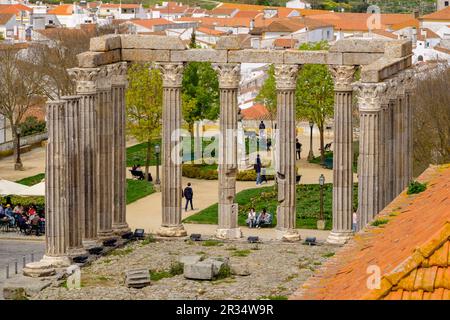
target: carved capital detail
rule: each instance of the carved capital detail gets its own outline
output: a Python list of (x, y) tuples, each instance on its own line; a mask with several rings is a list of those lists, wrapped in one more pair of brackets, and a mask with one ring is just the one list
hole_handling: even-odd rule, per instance
[(354, 75), (356, 71), (356, 66), (334, 65), (330, 65), (329, 68), (334, 80), (334, 87), (335, 91), (353, 91), (352, 85), (353, 80), (354, 82)]
[(213, 64), (214, 70), (218, 73), (219, 87), (222, 88), (238, 88), (240, 80), (240, 64), (230, 63), (225, 63), (221, 64)]
[(107, 72), (109, 77), (111, 77), (111, 81), (113, 85), (124, 86), (126, 86), (127, 82), (127, 72), (128, 68), (127, 66), (127, 62), (118, 62), (120, 63), (111, 64), (106, 66), (107, 68)]
[(296, 88), (296, 82), (299, 68), (298, 65), (275, 65), (275, 71), (276, 89), (281, 90), (291, 90)]
[(358, 82), (353, 87), (357, 94), (358, 104), (360, 112), (364, 112), (365, 111), (369, 112), (373, 112), (381, 110), (381, 106), (383, 102), (383, 98), (386, 96), (387, 92), (388, 86), (385, 82), (377, 83), (364, 83)]
[(181, 87), (182, 83), (183, 73), (184, 68), (183, 63), (158, 63), (157, 68), (161, 71), (163, 80), (163, 86), (166, 87)]
[(97, 88), (97, 82), (100, 72), (100, 68), (73, 68), (67, 70), (70, 76), (76, 83), (76, 92), (79, 94), (84, 94), (95, 93)]

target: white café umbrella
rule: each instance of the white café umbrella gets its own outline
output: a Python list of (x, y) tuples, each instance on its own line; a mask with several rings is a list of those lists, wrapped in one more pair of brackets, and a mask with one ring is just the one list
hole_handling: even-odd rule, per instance
[(26, 195), (33, 196), (45, 196), (45, 182), (41, 182), (37, 184), (30, 187), (29, 186), (27, 191), (26, 189)]
[(24, 185), (6, 180), (1, 179), (0, 182), (0, 195), (27, 195), (27, 190), (28, 192), (29, 187)]

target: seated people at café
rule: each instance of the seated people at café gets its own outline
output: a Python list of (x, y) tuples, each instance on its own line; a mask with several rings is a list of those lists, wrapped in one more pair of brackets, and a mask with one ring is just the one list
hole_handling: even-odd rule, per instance
[(248, 219), (247, 217), (246, 224), (247, 224), (249, 228), (255, 228), (256, 226), (256, 221), (257, 217), (256, 216), (256, 212), (254, 208), (251, 208), (248, 214)]
[(262, 225), (267, 224), (271, 224), (271, 216), (268, 212), (267, 214), (267, 210), (264, 208), (260, 214), (258, 215), (257, 222), (257, 228), (260, 228)]
[(39, 215), (35, 214), (31, 219), (30, 217), (30, 224), (33, 232), (34, 231), (36, 234), (36, 236), (39, 236), (40, 234), (40, 219)]
[(6, 208), (4, 212), (5, 216), (8, 218), (10, 225), (10, 226), (14, 226), (15, 224), (14, 214), (10, 204), (7, 204)]

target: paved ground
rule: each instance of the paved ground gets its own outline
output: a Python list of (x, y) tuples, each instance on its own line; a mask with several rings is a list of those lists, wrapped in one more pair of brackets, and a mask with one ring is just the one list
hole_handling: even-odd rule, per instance
[(0, 239), (0, 301), (3, 296), (3, 284), (6, 278), (6, 265), (9, 265), (9, 272), (11, 277), (14, 277), (15, 269), (15, 261), (18, 260), (18, 272), (20, 272), (23, 266), (23, 257), (27, 258), (26, 259), (26, 263), (31, 262), (31, 254), (34, 253), (34, 260), (37, 261), (41, 259), (44, 253), (45, 249), (45, 243), (42, 241), (34, 241), (8, 240)]

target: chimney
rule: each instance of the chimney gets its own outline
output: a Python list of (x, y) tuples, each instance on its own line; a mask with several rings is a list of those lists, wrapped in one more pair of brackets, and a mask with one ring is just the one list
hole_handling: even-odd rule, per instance
[(417, 9), (416, 8), (413, 12), (413, 17), (416, 19), (420, 18), (419, 17), (419, 10)]

